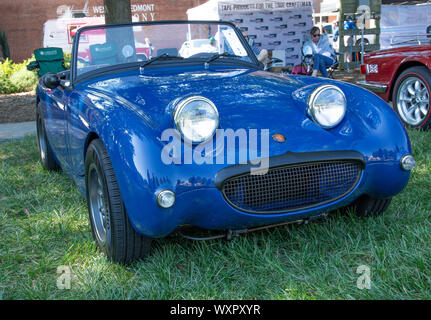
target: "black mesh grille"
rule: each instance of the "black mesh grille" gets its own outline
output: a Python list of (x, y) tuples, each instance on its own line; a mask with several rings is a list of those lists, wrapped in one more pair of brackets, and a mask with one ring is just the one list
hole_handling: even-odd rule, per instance
[(317, 206), (337, 199), (347, 194), (354, 188), (358, 181), (361, 173), (361, 164), (357, 162), (337, 161), (327, 161), (325, 162), (316, 162), (284, 166), (270, 169), (266, 175), (255, 175), (247, 174), (238, 176), (225, 180), (223, 186), (223, 194), (230, 204), (239, 209), (251, 212), (265, 214), (290, 211)]

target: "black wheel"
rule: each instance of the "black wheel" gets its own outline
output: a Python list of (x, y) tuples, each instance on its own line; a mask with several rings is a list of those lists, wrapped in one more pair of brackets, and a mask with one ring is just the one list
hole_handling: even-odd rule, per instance
[(40, 159), (41, 164), (44, 169), (52, 171), (56, 171), (60, 170), (60, 166), (57, 163), (55, 159), (47, 138), (43, 119), (42, 116), (41, 111), (39, 107), (37, 107), (36, 112), (36, 118), (37, 136), (38, 144)]
[(383, 213), (388, 207), (392, 199), (393, 198), (382, 199), (378, 199), (370, 197), (367, 195), (363, 195), (349, 205), (341, 210), (345, 213), (349, 210), (354, 211), (356, 215), (360, 217), (377, 216)]
[(126, 264), (144, 258), (149, 254), (151, 243), (151, 239), (138, 234), (133, 228), (130, 222), (123, 203), (113, 168), (106, 150), (102, 143), (99, 139), (95, 139), (90, 144), (87, 151), (85, 166), (85, 178), (87, 202), (92, 233), (99, 247), (107, 256), (112, 261)]
[[(361, 39), (358, 39), (356, 43), (356, 46), (360, 47), (361, 45)], [(366, 38), (364, 38), (364, 45), (368, 45), (369, 44), (369, 40)]]
[(404, 124), (409, 127), (414, 128), (421, 128), (428, 129), (431, 125), (430, 109), (431, 85), (431, 72), (427, 67), (421, 66), (417, 66), (406, 69), (402, 72), (395, 82), (392, 99), (394, 109)]

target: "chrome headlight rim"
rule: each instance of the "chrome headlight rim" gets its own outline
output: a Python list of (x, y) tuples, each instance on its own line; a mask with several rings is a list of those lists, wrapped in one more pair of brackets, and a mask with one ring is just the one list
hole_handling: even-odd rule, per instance
[[(160, 208), (167, 209), (171, 207), (175, 204), (176, 198), (175, 192), (169, 189), (162, 189), (164, 190), (160, 190), (156, 195), (156, 202)], [(166, 205), (166, 197), (170, 198), (168, 203)], [(165, 200), (163, 199), (164, 197), (165, 199)]]
[[(215, 134), (216, 130), (219, 126), (220, 119), (219, 118), (219, 113), (217, 108), (213, 102), (209, 99), (203, 96), (193, 95), (195, 96), (190, 96), (180, 100), (177, 104), (174, 109), (173, 115), (173, 119), (176, 130), (180, 133), (183, 140), (186, 140), (194, 145), (202, 143), (212, 138)], [(178, 122), (178, 116), (187, 105), (194, 101), (203, 101), (211, 106), (215, 112), (216, 116), (216, 123), (213, 131), (211, 135), (200, 141), (191, 140), (186, 137), (185, 136)]]
[[(325, 129), (330, 129), (336, 127), (344, 119), (347, 107), (347, 101), (344, 92), (338, 87), (334, 85), (330, 84), (323, 84), (325, 85), (320, 85), (313, 90), (309, 96), (307, 103), (307, 111), (312, 120), (321, 127)], [(315, 108), (313, 107), (314, 103), (321, 93), (329, 89), (334, 89), (339, 92), (342, 96), (344, 101), (344, 108), (343, 112), (341, 116), (337, 121), (330, 125), (325, 125), (319, 122), (315, 114)]]
[(416, 166), (416, 161), (412, 155), (410, 154), (404, 154), (400, 159), (400, 167), (405, 171), (412, 171)]

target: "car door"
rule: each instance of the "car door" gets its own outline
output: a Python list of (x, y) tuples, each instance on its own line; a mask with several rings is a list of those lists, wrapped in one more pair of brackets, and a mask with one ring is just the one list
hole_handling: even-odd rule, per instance
[(48, 138), (49, 143), (55, 154), (63, 170), (67, 172), (69, 168), (68, 159), (68, 154), (66, 142), (66, 134), (67, 126), (66, 122), (67, 118), (67, 109), (69, 97), (68, 92), (61, 86), (57, 86), (49, 95), (49, 101), (47, 101), (47, 108), (46, 110), (47, 114), (44, 119), (45, 123), (45, 128)]
[(85, 119), (86, 102), (87, 97), (82, 97), (80, 92), (72, 92), (69, 98), (67, 121), (67, 129), (66, 138), (68, 147), (70, 168), (74, 176), (79, 176), (84, 174), (84, 161), (85, 161), (83, 148), (87, 139), (89, 131), (89, 124)]

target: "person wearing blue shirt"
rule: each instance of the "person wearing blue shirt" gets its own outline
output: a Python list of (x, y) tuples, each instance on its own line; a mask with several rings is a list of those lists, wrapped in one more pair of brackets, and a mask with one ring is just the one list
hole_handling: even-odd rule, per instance
[(304, 47), (304, 51), (308, 51), (309, 53), (313, 55), (313, 69), (312, 76), (317, 76), (319, 70), (323, 77), (328, 77), (328, 73), (326, 69), (335, 63), (336, 59), (335, 51), (330, 44), (328, 38), (326, 34), (321, 34), (319, 28), (315, 26), (310, 31), (311, 40), (305, 42)]
[[(347, 56), (346, 61), (348, 62), (352, 62), (352, 53), (355, 40), (355, 37), (352, 31), (352, 33), (349, 37), (347, 41), (347, 44), (350, 48), (350, 52), (347, 52), (346, 54)], [(352, 16), (348, 16), (346, 21), (344, 23), (344, 30), (352, 30), (356, 30), (357, 29), (356, 25), (354, 21), (354, 17)]]

